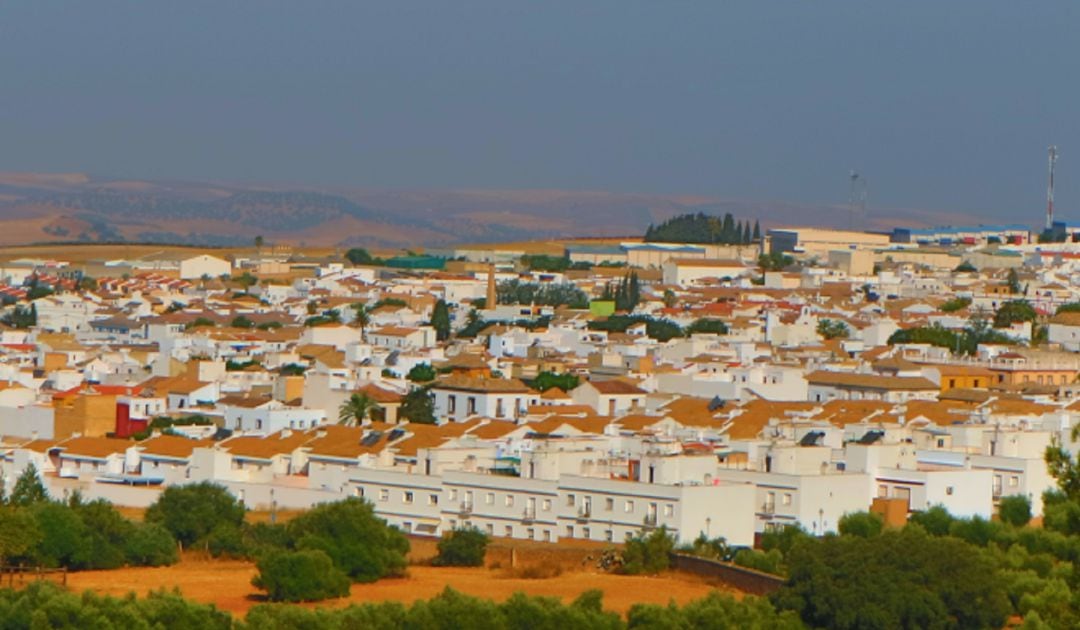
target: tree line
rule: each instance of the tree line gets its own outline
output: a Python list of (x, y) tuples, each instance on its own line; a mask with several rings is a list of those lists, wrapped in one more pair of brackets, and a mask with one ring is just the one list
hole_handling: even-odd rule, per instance
[(643, 239), (648, 242), (692, 243), (711, 244), (744, 245), (759, 241), (761, 237), (760, 224), (755, 220), (752, 227), (750, 221), (736, 221), (731, 213), (726, 213), (722, 218), (701, 213), (675, 216), (657, 225), (649, 225)]

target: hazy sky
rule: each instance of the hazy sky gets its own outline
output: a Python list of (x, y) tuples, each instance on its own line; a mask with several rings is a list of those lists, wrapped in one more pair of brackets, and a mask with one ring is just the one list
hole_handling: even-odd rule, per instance
[(861, 170), (869, 181), (871, 205), (981, 211), (986, 217), (1039, 220), (1044, 205), (1047, 144), (1060, 145), (1058, 206), (1063, 215), (1080, 203), (1080, 9), (1077, 0), (904, 0), (900, 2), (762, 0), (559, 2), (350, 1), (56, 2), (30, 0), (0, 4), (0, 170), (79, 171), (108, 176), (198, 179), (273, 180), (386, 188), (562, 188), (719, 195), (740, 198), (844, 203), (849, 168)]

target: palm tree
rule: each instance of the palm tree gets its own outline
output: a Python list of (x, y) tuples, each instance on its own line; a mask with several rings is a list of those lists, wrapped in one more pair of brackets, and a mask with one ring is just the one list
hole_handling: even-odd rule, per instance
[(355, 312), (354, 321), (361, 331), (361, 338), (363, 339), (365, 334), (366, 328), (370, 323), (370, 312), (364, 303), (356, 303), (351, 306)]
[(339, 412), (339, 424), (346, 425), (362, 425), (379, 406), (377, 402), (366, 393), (358, 392), (353, 394), (340, 405)]

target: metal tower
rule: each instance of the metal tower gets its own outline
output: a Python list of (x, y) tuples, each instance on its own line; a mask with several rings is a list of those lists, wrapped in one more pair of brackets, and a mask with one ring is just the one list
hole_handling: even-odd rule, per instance
[(1057, 159), (1057, 146), (1051, 145), (1048, 149), (1048, 178), (1047, 201), (1047, 212), (1045, 229), (1049, 230), (1052, 228), (1053, 218), (1054, 196), (1054, 180), (1055, 166)]
[(865, 217), (867, 194), (867, 180), (854, 170), (849, 171), (850, 186), (849, 191), (849, 229), (854, 229), (854, 224), (856, 216), (860, 217), (860, 224)]

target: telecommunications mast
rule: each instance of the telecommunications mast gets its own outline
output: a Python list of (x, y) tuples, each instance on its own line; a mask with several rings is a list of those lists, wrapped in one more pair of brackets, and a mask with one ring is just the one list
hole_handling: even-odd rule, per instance
[(1057, 146), (1051, 145), (1048, 149), (1048, 178), (1047, 203), (1046, 230), (1051, 230), (1053, 221), (1054, 191), (1054, 180), (1055, 166), (1057, 159)]

